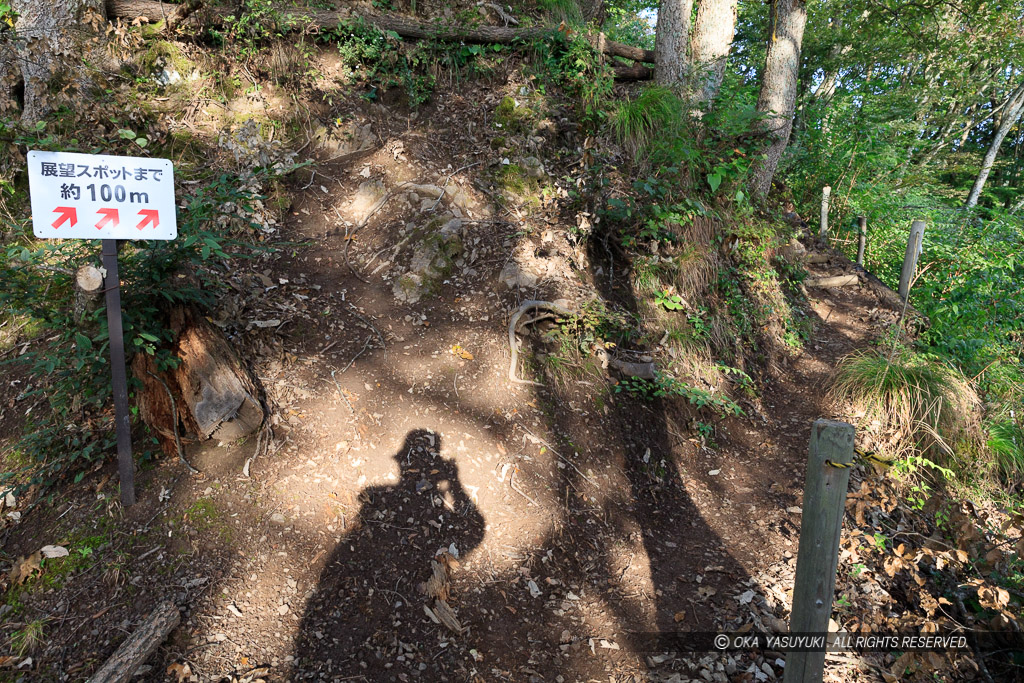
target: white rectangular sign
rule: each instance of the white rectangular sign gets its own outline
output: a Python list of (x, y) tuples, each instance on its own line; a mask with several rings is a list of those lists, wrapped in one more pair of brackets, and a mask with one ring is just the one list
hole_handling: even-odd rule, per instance
[(60, 152), (28, 151), (28, 164), (34, 236), (45, 238), (110, 239), (135, 240), (171, 240), (177, 237), (172, 161), (165, 159), (96, 155)]

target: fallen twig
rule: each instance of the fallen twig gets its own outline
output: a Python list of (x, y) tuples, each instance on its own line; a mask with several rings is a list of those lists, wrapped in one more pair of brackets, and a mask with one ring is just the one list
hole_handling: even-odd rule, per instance
[(349, 409), (351, 414), (354, 416), (355, 412), (353, 407), (346, 397), (344, 392), (335, 378), (335, 372), (336, 371), (332, 370), (331, 375), (332, 380), (337, 388), (339, 394), (342, 399), (346, 404)]
[(368, 348), (369, 344), (373, 337), (369, 335), (362, 348), (350, 361), (341, 371), (343, 373), (347, 371), (354, 363)]
[(386, 353), (386, 345), (384, 337), (378, 329), (368, 320), (359, 314), (353, 305), (349, 302), (347, 302), (351, 311), (353, 316), (360, 320), (374, 332), (380, 341), (382, 350)]
[(518, 468), (515, 464), (512, 468), (509, 479), (510, 487), (516, 492), (535, 506), (540, 507), (536, 501), (524, 492), (514, 483), (514, 475)]

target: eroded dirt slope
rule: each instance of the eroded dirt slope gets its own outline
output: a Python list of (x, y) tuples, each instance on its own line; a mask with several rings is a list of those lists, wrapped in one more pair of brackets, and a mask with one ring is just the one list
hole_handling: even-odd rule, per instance
[[(102, 662), (160, 598), (176, 599), (184, 610), (182, 624), (150, 663), (146, 679), (165, 680), (168, 665), (184, 662), (200, 681), (261, 676), (269, 680), (684, 680), (763, 680), (780, 673), (776, 661), (758, 656), (659, 655), (644, 632), (712, 629), (786, 618), (798, 536), (803, 465), (812, 420), (833, 415), (822, 397), (826, 382), (841, 355), (869, 343), (894, 316), (863, 289), (811, 290), (814, 339), (764, 387), (760, 400), (742, 402), (748, 415), (719, 422), (711, 438), (699, 439), (686, 408), (609, 391), (612, 378), (595, 363), (574, 374), (541, 373), (542, 387), (509, 382), (508, 316), (526, 299), (560, 300), (576, 309), (592, 296), (594, 277), (567, 237), (572, 227), (552, 206), (496, 208), (490, 191), (496, 155), (482, 151), (500, 92), (439, 96), (429, 117), (401, 118), (376, 105), (361, 115), (372, 131), (364, 148), (340, 161), (323, 154), (302, 179), (280, 237), (298, 244), (229, 275), (234, 289), (215, 316), (253, 364), (275, 409), (275, 447), (241, 473), (254, 444), (189, 445), (188, 457), (203, 473), (191, 476), (176, 460), (161, 461), (139, 473), (139, 505), (120, 511), (108, 467), (48, 507), (34, 509), (8, 537), (5, 552), (21, 556), (60, 539), (99, 557), (46, 588), (23, 593), (19, 610), (45, 618), (47, 639), (30, 666), (40, 680), (79, 680)], [(557, 131), (535, 143), (549, 173), (574, 171), (574, 148)], [(816, 274), (837, 274), (843, 266), (823, 264)], [(523, 353), (535, 348), (536, 335), (527, 336)]]

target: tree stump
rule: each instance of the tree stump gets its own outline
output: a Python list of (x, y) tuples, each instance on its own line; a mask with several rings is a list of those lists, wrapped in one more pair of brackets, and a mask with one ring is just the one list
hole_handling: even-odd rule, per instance
[(170, 328), (175, 332), (174, 356), (179, 360), (178, 367), (164, 372), (158, 371), (151, 356), (138, 353), (132, 363), (133, 374), (144, 385), (138, 396), (141, 417), (159, 436), (163, 450), (170, 455), (176, 451), (175, 430), (180, 429), (202, 440), (233, 441), (255, 432), (263, 423), (265, 416), (261, 401), (258, 381), (240, 360), (223, 334), (191, 309), (178, 308), (172, 311)]
[(76, 271), (74, 285), (73, 319), (80, 328), (88, 326), (86, 322), (87, 316), (97, 310), (101, 301), (100, 295), (103, 291), (103, 273), (93, 265), (83, 265)]

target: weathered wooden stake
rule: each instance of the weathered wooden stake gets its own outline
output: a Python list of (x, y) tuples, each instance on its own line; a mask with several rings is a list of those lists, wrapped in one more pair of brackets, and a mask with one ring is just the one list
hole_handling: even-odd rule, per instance
[[(855, 429), (851, 424), (819, 418), (812, 426), (808, 463), (803, 500), (801, 528), (790, 627), (792, 633), (827, 634), (835, 585), (840, 537), (848, 484), (851, 470), (827, 465), (826, 460), (845, 465), (853, 460)], [(790, 652), (786, 658), (784, 683), (821, 683), (826, 653), (824, 649), (819, 652)]]
[(831, 187), (829, 186), (824, 186), (822, 193), (822, 199), (820, 219), (820, 224), (819, 237), (822, 239), (827, 241), (828, 237), (828, 217)]
[(922, 251), (923, 235), (925, 228), (925, 222), (920, 220), (913, 220), (910, 232), (902, 268), (898, 292), (899, 296), (905, 301), (908, 297), (912, 279), (916, 269), (918, 258)]
[(867, 221), (866, 216), (859, 216), (858, 219), (859, 233), (858, 244), (857, 265), (863, 267), (866, 247), (866, 229)]

